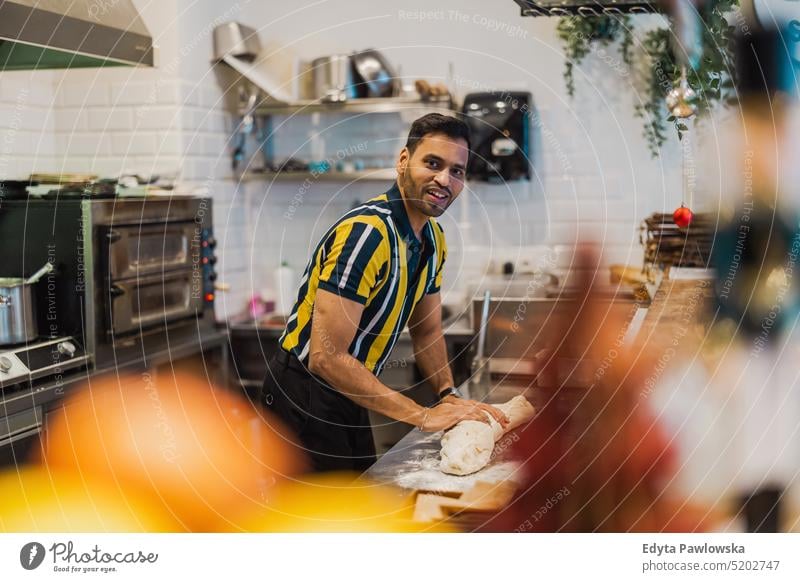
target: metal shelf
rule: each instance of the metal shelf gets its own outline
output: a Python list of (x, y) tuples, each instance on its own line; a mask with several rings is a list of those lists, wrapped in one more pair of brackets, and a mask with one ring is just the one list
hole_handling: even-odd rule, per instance
[[(304, 114), (317, 112), (334, 113), (391, 113), (416, 108), (453, 109), (453, 103), (450, 97), (423, 100), (417, 97), (391, 97), (387, 98), (370, 98), (354, 99), (342, 102), (323, 102), (319, 100), (307, 100), (291, 103), (265, 102), (256, 107), (255, 115), (290, 115), (296, 113)], [(240, 110), (240, 114), (246, 114), (245, 110)]]
[(297, 172), (248, 172), (242, 175), (240, 181), (277, 181), (281, 182), (294, 181), (303, 181), (307, 180), (316, 181), (329, 181), (344, 182), (367, 181), (392, 181), (396, 179), (396, 171), (393, 167), (386, 169), (377, 169), (348, 172), (333, 172), (313, 173), (309, 171)]

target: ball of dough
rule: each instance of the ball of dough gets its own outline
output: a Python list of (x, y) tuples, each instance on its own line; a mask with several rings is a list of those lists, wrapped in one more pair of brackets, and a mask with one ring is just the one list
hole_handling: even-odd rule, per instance
[(445, 434), (442, 439), (441, 459), (440, 468), (445, 473), (457, 475), (468, 475), (484, 467), (489, 461), (494, 448), (495, 440), (493, 429), (488, 423), (469, 420), (460, 422), (457, 426)]
[(533, 407), (524, 396), (518, 395), (507, 402), (494, 406), (506, 415), (509, 423), (504, 429), (489, 413), (484, 411), (489, 424), (475, 421), (462, 421), (442, 437), (442, 444), (440, 470), (445, 473), (459, 475), (465, 475), (473, 473), (481, 469), (490, 461), (495, 441), (499, 440), (505, 432), (523, 424), (533, 417), (535, 411)]

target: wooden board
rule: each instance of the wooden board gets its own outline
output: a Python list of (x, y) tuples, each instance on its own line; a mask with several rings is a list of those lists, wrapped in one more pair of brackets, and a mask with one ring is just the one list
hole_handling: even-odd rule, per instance
[(466, 512), (486, 512), (493, 513), (502, 509), (511, 502), (518, 485), (512, 481), (508, 480), (494, 483), (479, 481), (470, 489), (457, 497), (427, 493), (421, 493), (417, 495), (413, 520), (424, 523), (444, 520), (455, 513)]

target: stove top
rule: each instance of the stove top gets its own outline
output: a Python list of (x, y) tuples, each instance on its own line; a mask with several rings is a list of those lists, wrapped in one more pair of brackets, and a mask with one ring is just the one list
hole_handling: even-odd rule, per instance
[(89, 362), (89, 356), (75, 337), (60, 337), (17, 346), (8, 346), (0, 347), (0, 389), (23, 382), (60, 374), (65, 371), (85, 365)]
[(0, 180), (0, 200), (72, 200), (128, 198), (142, 198), (154, 191), (155, 187), (147, 185), (141, 185), (133, 187), (120, 185), (116, 180), (104, 180), (93, 182), (56, 183), (25, 180)]

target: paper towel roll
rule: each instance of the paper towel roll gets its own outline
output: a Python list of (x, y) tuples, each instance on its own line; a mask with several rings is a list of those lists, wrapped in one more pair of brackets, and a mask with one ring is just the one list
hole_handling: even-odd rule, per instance
[(276, 296), (275, 299), (275, 313), (278, 315), (289, 315), (293, 307), (298, 290), (294, 271), (285, 260), (274, 272), (274, 279)]

